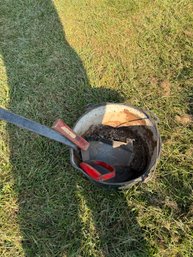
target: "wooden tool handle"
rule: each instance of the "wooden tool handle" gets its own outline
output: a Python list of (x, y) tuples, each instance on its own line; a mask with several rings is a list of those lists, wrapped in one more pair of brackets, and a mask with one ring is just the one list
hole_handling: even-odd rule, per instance
[(67, 138), (77, 146), (81, 149), (85, 151), (87, 150), (89, 146), (89, 142), (88, 142), (82, 137), (77, 134), (66, 124), (65, 123), (62, 119), (59, 119), (55, 121), (52, 127), (53, 129), (57, 131), (61, 134), (65, 136)]

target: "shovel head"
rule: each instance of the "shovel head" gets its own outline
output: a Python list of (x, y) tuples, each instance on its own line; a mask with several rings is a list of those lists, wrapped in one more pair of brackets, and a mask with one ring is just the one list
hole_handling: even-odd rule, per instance
[(132, 160), (133, 156), (133, 144), (132, 139), (131, 141), (127, 143), (116, 141), (112, 141), (111, 143), (107, 143), (100, 141), (91, 141), (88, 150), (84, 151), (82, 150), (81, 152), (83, 161), (95, 160), (99, 160), (108, 163), (109, 165), (116, 166), (128, 166)]

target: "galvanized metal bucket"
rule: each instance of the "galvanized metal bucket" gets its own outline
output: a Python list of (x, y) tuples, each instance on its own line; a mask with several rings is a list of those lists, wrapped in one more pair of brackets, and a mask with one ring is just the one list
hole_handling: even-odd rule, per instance
[(137, 177), (133, 179), (126, 181), (120, 182), (112, 181), (114, 182), (109, 181), (97, 182), (93, 180), (79, 167), (80, 159), (77, 155), (77, 152), (70, 148), (70, 155), (71, 165), (79, 171), (85, 176), (93, 182), (106, 187), (126, 188), (136, 183), (141, 182), (147, 181), (152, 175), (156, 167), (158, 161), (160, 157), (161, 145), (161, 140), (159, 132), (157, 126), (157, 119), (154, 114), (149, 115), (146, 111), (135, 107), (128, 104), (106, 103), (104, 104), (96, 105), (89, 108), (79, 119), (74, 126), (74, 131), (80, 135), (82, 135), (88, 131), (91, 126), (100, 124), (104, 125), (108, 125), (114, 127), (131, 127), (133, 131), (139, 134), (147, 144), (148, 148), (148, 156), (149, 156), (147, 164), (142, 173)]

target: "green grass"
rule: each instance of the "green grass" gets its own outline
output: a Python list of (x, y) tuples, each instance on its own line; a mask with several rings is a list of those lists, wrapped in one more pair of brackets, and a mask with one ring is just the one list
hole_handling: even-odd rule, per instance
[(82, 177), (70, 166), (68, 149), (57, 143), (1, 122), (0, 131), (0, 256), (5, 257), (30, 256), (55, 257), (73, 256), (108, 257), (189, 257), (193, 256), (193, 192), (192, 188), (193, 156), (192, 104), (193, 92), (193, 6), (191, 0), (174, 1), (168, 0), (143, 1), (131, 0), (16, 0), (1, 1), (0, 30), (0, 105), (20, 114), (50, 126), (56, 118), (62, 118), (71, 126), (84, 111), (86, 105), (104, 102), (125, 102), (153, 111), (160, 120), (159, 127), (163, 142), (163, 148), (160, 162), (152, 180), (148, 183), (137, 185), (123, 192), (108, 191), (93, 185)]

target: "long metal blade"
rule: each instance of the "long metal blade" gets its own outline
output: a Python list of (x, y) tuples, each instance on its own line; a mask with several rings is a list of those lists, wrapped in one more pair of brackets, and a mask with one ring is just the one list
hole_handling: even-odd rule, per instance
[(57, 141), (66, 145), (74, 149), (77, 149), (77, 147), (71, 142), (66, 138), (61, 135), (57, 132), (53, 130), (46, 126), (40, 124), (34, 121), (33, 121), (21, 116), (8, 111), (2, 108), (0, 108), (0, 119), (3, 120), (4, 120), (17, 126), (24, 129), (31, 131), (35, 133), (46, 137), (53, 140)]

